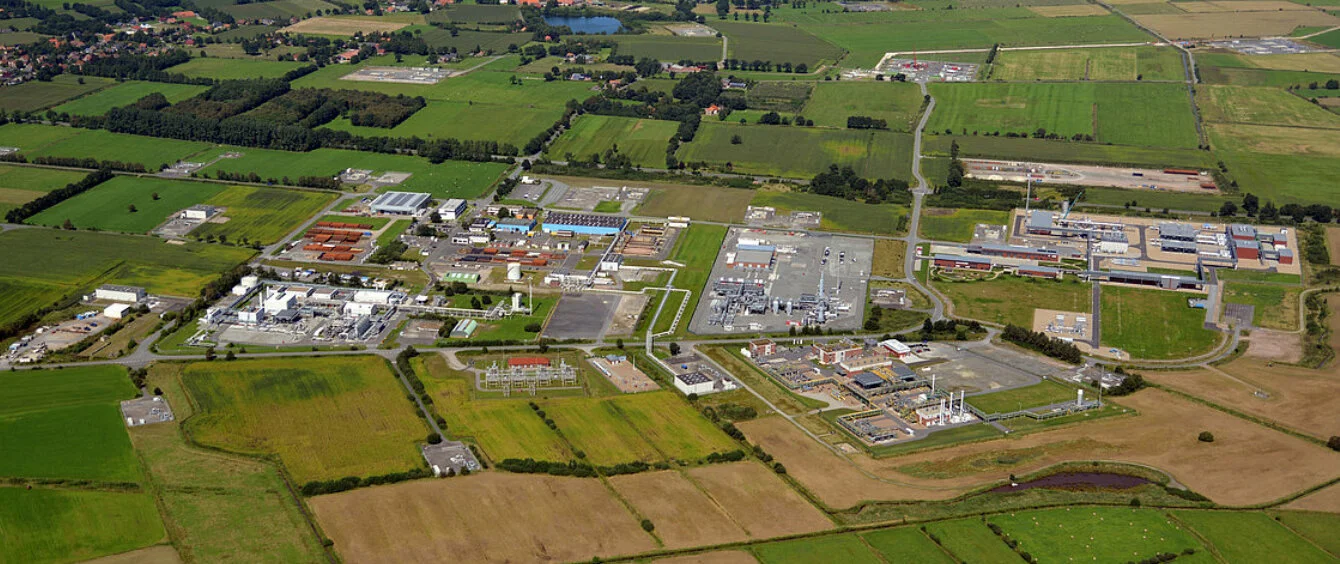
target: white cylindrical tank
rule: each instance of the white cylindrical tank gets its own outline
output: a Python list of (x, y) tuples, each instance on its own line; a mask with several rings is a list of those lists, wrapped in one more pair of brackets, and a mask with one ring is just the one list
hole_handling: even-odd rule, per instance
[(1084, 390), (1080, 388), (1077, 392), (1077, 407), (1083, 405)]
[(510, 281), (517, 281), (521, 279), (521, 265), (518, 263), (509, 263), (507, 266), (507, 279)]
[(512, 295), (512, 310), (521, 310), (521, 305), (522, 293), (517, 292)]

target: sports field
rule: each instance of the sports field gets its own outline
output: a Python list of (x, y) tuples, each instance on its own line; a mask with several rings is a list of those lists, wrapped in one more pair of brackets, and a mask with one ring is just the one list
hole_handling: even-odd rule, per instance
[(191, 232), (190, 236), (225, 238), (229, 241), (267, 244), (277, 242), (302, 223), (336, 199), (336, 194), (307, 190), (298, 190), (245, 186), (235, 186), (219, 192), (203, 203), (226, 208), (222, 215), (228, 218), (226, 222), (203, 224)]
[(1230, 562), (1249, 562), (1266, 560), (1283, 563), (1334, 562), (1334, 558), (1281, 525), (1263, 513), (1245, 512), (1195, 511), (1172, 511), (1171, 516), (1209, 541), (1224, 560)]
[(280, 183), (288, 177), (291, 183), (304, 176), (332, 177), (347, 168), (368, 169), (379, 175), (386, 172), (407, 172), (413, 175), (393, 190), (431, 193), (434, 198), (476, 198), (485, 193), (508, 170), (505, 163), (481, 163), (458, 161), (446, 161), (440, 164), (432, 164), (425, 159), (407, 156), (334, 149), (319, 149), (304, 153), (248, 148), (226, 147), (201, 154), (193, 160), (207, 161), (226, 152), (241, 152), (243, 157), (235, 159), (224, 159), (200, 172), (204, 176), (213, 176), (216, 171), (247, 174), (255, 173), (264, 181)]
[(1004, 227), (1009, 221), (1012, 213), (1005, 211), (987, 210), (959, 209), (925, 208), (920, 223), (921, 236), (927, 239), (940, 241), (971, 242), (977, 224), (984, 224)]
[(1160, 359), (1188, 357), (1207, 352), (1218, 342), (1218, 333), (1203, 328), (1205, 310), (1190, 308), (1186, 299), (1195, 295), (1176, 292), (1105, 285), (1102, 290), (1101, 338), (1103, 345), (1121, 349), (1137, 359)]
[(652, 168), (665, 168), (667, 143), (678, 129), (678, 122), (661, 120), (641, 119), (595, 115), (585, 115), (576, 120), (546, 151), (550, 159), (566, 160), (570, 154), (573, 160), (586, 160), (592, 155), (602, 155), (613, 147), (618, 147), (619, 153), (630, 157), (634, 166)]
[(372, 476), (418, 468), (424, 464), (415, 444), (425, 437), (428, 428), (418, 418), (401, 385), (384, 360), (378, 357), (332, 357), (237, 361), (232, 363), (200, 363), (189, 365), (182, 373), (182, 382), (200, 411), (184, 424), (193, 439), (207, 445), (240, 452), (277, 455), (298, 483), (354, 476)]
[(13, 165), (0, 165), (0, 218), (11, 209), (37, 198), (46, 193), (78, 181), (87, 175), (82, 172), (17, 166)]
[(4, 444), (6, 456), (0, 458), (0, 477), (78, 479), (108, 482), (138, 482), (142, 476), (119, 412), (119, 401), (135, 397), (135, 392), (124, 368), (117, 366), (92, 366), (59, 370), (0, 374), (0, 384), (7, 392), (0, 404), (0, 444)]
[[(678, 158), (685, 162), (704, 162), (736, 172), (796, 178), (809, 178), (828, 169), (829, 165), (851, 166), (865, 178), (910, 178), (912, 136), (900, 133), (859, 130), (844, 130), (784, 126), (744, 125), (707, 121), (702, 124), (694, 140), (680, 148)], [(731, 142), (738, 135), (740, 143)]]
[(988, 523), (996, 525), (1012, 538), (1020, 542), (1021, 549), (1034, 555), (1041, 561), (1063, 561), (1069, 558), (1081, 558), (1087, 562), (1114, 563), (1144, 560), (1160, 553), (1179, 554), (1188, 548), (1200, 553), (1206, 550), (1190, 532), (1158, 510), (1146, 509), (1089, 507), (1080, 506), (994, 515), (987, 518)]
[[(152, 177), (124, 176), (114, 178), (42, 212), (29, 219), (30, 223), (60, 228), (67, 219), (77, 228), (93, 229), (127, 233), (146, 233), (183, 209), (208, 200), (226, 189), (224, 185), (212, 183), (179, 181)], [(134, 206), (135, 211), (130, 211), (130, 206)]]
[(722, 41), (715, 37), (687, 37), (646, 34), (648, 35), (625, 35), (617, 36), (618, 48), (617, 55), (631, 55), (636, 59), (649, 58), (660, 61), (675, 62), (686, 60), (701, 62), (714, 62), (722, 59)]
[(144, 493), (120, 493), (96, 491), (37, 488), (30, 490), (17, 487), (0, 487), (0, 522), (6, 525), (0, 528), (0, 562), (75, 562), (128, 551), (164, 541), (166, 536), (152, 496)]
[(59, 113), (68, 113), (72, 115), (102, 115), (112, 108), (125, 106), (134, 103), (144, 96), (154, 93), (162, 93), (169, 103), (175, 103), (194, 96), (205, 91), (208, 87), (200, 85), (131, 81), (127, 81), (57, 106), (53, 110)]
[(860, 233), (899, 234), (906, 232), (909, 212), (906, 206), (891, 204), (867, 204), (828, 196), (791, 191), (787, 192), (768, 189), (759, 189), (750, 204), (754, 206), (770, 206), (776, 208), (778, 214), (788, 214), (793, 211), (818, 211), (822, 213), (820, 229)]
[(909, 132), (913, 130), (923, 104), (923, 98), (917, 86), (909, 83), (822, 82), (816, 84), (808, 101), (800, 113), (820, 126), (843, 128), (847, 127), (847, 118), (851, 116), (863, 116), (887, 120), (889, 130)]
[[(749, 61), (760, 60), (778, 63), (806, 64), (811, 70), (823, 62), (833, 62), (843, 55), (841, 48), (801, 28), (776, 24), (751, 24), (728, 21), (712, 20), (710, 25), (729, 38), (729, 57)], [(785, 78), (784, 74), (779, 73), (777, 78)]]
[(976, 395), (967, 398), (967, 403), (986, 413), (1005, 413), (1055, 404), (1073, 400), (1075, 396), (1074, 389), (1052, 381), (1048, 380), (1033, 385), (1002, 391)]
[(11, 123), (0, 127), (0, 145), (18, 147), (22, 153), (29, 157), (42, 156), (56, 156), (140, 163), (151, 171), (209, 148), (211, 144), (114, 133), (103, 130), (92, 130), (29, 124)]
[(1075, 135), (1090, 135), (1098, 142), (1128, 145), (1182, 148), (1196, 148), (1198, 139), (1184, 86), (1176, 84), (932, 84), (930, 88), (938, 103), (927, 128), (931, 131), (961, 134), (974, 132), (1031, 135), (1040, 128), (1068, 139)]
[(305, 63), (251, 59), (194, 58), (188, 61), (169, 68), (168, 72), (182, 74), (193, 77), (203, 77), (223, 80), (261, 78), (279, 78), (289, 71), (301, 67)]
[(1177, 51), (1170, 47), (1120, 47), (1113, 48), (1057, 49), (1000, 52), (992, 67), (990, 79), (1006, 81), (1057, 80), (1130, 81), (1181, 81), (1184, 77), (1181, 59)]
[[(1071, 277), (1058, 281), (1024, 278), (1006, 274), (992, 280), (959, 282), (934, 282), (935, 288), (952, 300), (954, 316), (1001, 324), (1012, 324), (1028, 328), (1032, 327), (1033, 309), (1042, 308), (1089, 313), (1091, 301), (1090, 286)], [(1104, 317), (1104, 336), (1107, 335), (1107, 321)]]
[[(113, 79), (99, 77), (81, 77), (70, 74), (62, 74), (55, 77), (49, 82), (33, 80), (0, 89), (0, 109), (7, 111), (34, 111), (46, 108), (113, 84)], [(82, 78), (83, 84), (78, 82)]]

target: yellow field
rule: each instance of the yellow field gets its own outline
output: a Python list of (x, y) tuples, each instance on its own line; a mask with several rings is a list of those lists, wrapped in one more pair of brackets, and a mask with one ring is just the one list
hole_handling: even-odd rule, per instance
[(1335, 266), (1340, 266), (1340, 228), (1334, 227), (1326, 227), (1327, 245), (1330, 258), (1330, 263)]
[(1306, 71), (1330, 73), (1340, 73), (1340, 55), (1333, 53), (1304, 53), (1302, 54), (1267, 55), (1239, 55), (1240, 59), (1255, 67), (1276, 70)]
[(1132, 16), (1136, 21), (1172, 39), (1207, 38), (1219, 38), (1245, 36), (1249, 37), (1287, 35), (1297, 28), (1307, 26), (1331, 26), (1340, 25), (1340, 19), (1320, 10), (1297, 10), (1254, 12), (1249, 16), (1234, 12), (1223, 12), (1140, 15)]
[(1211, 123), (1207, 127), (1211, 133), (1211, 138), (1217, 149), (1230, 148), (1235, 151), (1288, 155), (1296, 155), (1340, 157), (1340, 139), (1335, 130), (1327, 129)]
[(1069, 17), (1098, 16), (1110, 14), (1107, 10), (1100, 6), (1095, 4), (1079, 4), (1075, 5), (1041, 6), (1032, 6), (1027, 9), (1043, 17)]
[(832, 528), (832, 522), (769, 469), (755, 462), (739, 462), (698, 467), (688, 471), (689, 477), (721, 506), (723, 510), (753, 538), (764, 538), (818, 531)]
[(747, 539), (748, 535), (724, 513), (720, 506), (680, 473), (674, 470), (612, 477), (609, 481), (611, 486), (643, 517), (651, 520), (656, 527), (655, 531), (667, 548), (679, 548), (739, 542)]
[[(1340, 420), (1334, 415), (1340, 407), (1340, 369), (1333, 365), (1320, 371), (1279, 364), (1256, 358), (1241, 358), (1230, 363), (1209, 369), (1144, 374), (1152, 381), (1215, 403), (1265, 419), (1324, 440), (1333, 435), (1340, 435)], [(1264, 398), (1253, 395), (1259, 389), (1269, 396)]]
[(1194, 13), (1221, 12), (1247, 12), (1309, 10), (1309, 6), (1281, 0), (1231, 0), (1222, 1), (1175, 2), (1175, 6), (1184, 11)]
[(297, 358), (194, 363), (185, 367), (180, 378), (199, 411), (184, 424), (192, 438), (204, 444), (238, 452), (276, 454), (298, 483), (354, 476), (370, 476), (402, 471), (425, 466), (416, 445), (426, 437), (427, 429), (406, 397), (406, 391), (380, 356)]
[(1197, 98), (1201, 106), (1204, 120), (1211, 122), (1234, 123), (1261, 125), (1277, 125), (1314, 128), (1340, 129), (1340, 116), (1319, 107), (1304, 99), (1277, 88), (1216, 85), (1205, 85), (1197, 88)]
[(473, 476), (415, 481), (315, 497), (308, 501), (327, 537), (345, 562), (568, 562), (639, 553), (657, 548), (652, 538), (640, 529), (638, 520), (596, 479), (510, 474), (491, 471)]

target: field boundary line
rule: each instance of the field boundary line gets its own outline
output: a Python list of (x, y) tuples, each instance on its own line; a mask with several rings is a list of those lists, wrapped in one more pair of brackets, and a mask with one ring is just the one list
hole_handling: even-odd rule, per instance
[(1147, 383), (1151, 387), (1172, 394), (1192, 402), (1200, 404), (1247, 421), (1306, 441), (1325, 448), (1325, 441), (1319, 438), (1266, 419), (1242, 412), (1232, 408), (1217, 404), (1208, 400), (1156, 383)]
[(1198, 531), (1185, 522), (1180, 519), (1170, 511), (1163, 511), (1168, 518), (1180, 525), (1201, 543), (1217, 561), (1229, 564), (1229, 562), (1219, 551), (1216, 545)]
[[(683, 467), (676, 470), (689, 483), (712, 503), (713, 507), (742, 532), (748, 538), (753, 539), (754, 537), (742, 524), (726, 511), (725, 507), (708, 491), (699, 484)], [(828, 516), (827, 512), (823, 513)]]
[(1309, 537), (1296, 530), (1280, 519), (1274, 519), (1275, 522), (1304, 541), (1311, 544), (1322, 552), (1335, 557), (1340, 558), (1340, 554), (1336, 554), (1315, 542)]
[(858, 533), (852, 533), (859, 541), (877, 560), (886, 564), (890, 564), (888, 560), (879, 550), (875, 549), (863, 535)]
[(945, 547), (942, 543), (931, 536), (931, 533), (925, 529), (924, 525), (915, 528), (921, 535), (934, 544), (944, 553), (949, 556), (952, 560), (960, 562), (965, 560), (961, 558), (947, 547)]

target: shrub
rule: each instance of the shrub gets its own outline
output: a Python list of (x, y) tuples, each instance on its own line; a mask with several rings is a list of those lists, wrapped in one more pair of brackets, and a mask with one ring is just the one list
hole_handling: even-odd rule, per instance
[(641, 522), (641, 527), (647, 532), (652, 532), (655, 528), (654, 524), (648, 519), (643, 519)]
[(1212, 433), (1208, 431), (1202, 431), (1198, 436), (1198, 441), (1206, 443), (1211, 443), (1215, 441), (1214, 437)]

